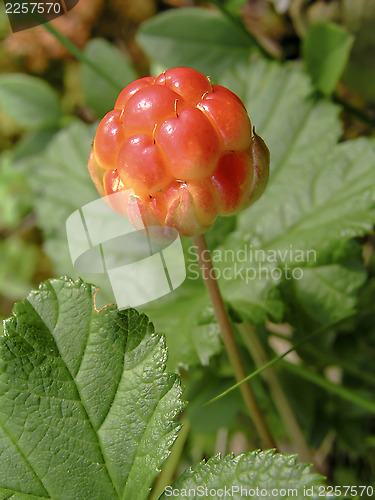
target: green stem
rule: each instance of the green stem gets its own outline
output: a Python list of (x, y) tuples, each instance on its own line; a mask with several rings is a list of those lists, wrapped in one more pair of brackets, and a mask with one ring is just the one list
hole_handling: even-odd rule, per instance
[[(204, 282), (211, 300), (216, 318), (221, 330), (223, 341), (237, 381), (242, 381), (247, 375), (239, 352), (231, 325), (224, 304), (218, 285), (216, 275), (211, 260), (204, 234), (193, 238), (193, 240), (201, 269)], [(250, 383), (241, 384), (240, 389), (247, 408), (264, 446), (268, 448), (276, 448), (275, 442), (259, 407)]]
[(171, 452), (167, 460), (164, 465), (160, 474), (151, 492), (148, 500), (157, 500), (163, 493), (166, 487), (172, 484), (175, 473), (176, 470), (181, 458), (185, 444), (189, 435), (190, 427), (189, 421), (184, 417), (181, 422), (182, 426), (179, 432), (176, 440), (171, 449)]
[[(313, 456), (293, 411), (286, 396), (282, 386), (273, 367), (270, 368), (261, 374), (268, 383), (273, 400), (293, 442), (295, 448), (301, 460), (307, 462), (312, 462)], [(257, 367), (259, 368), (265, 365), (270, 361), (265, 350), (258, 338), (254, 327), (247, 323), (240, 323), (238, 327), (249, 350), (254, 360)]]
[[(317, 348), (309, 344), (303, 345), (303, 350), (316, 358), (317, 363), (322, 363), (322, 362), (326, 365), (336, 365), (342, 368), (343, 370), (366, 383), (371, 384), (375, 386), (375, 375), (356, 366), (338, 356), (332, 355), (332, 352), (323, 352)], [(282, 334), (277, 333), (273, 329), (268, 326), (268, 328), (272, 334), (273, 337), (279, 338), (283, 340), (290, 340)]]
[(375, 119), (371, 117), (361, 109), (354, 106), (344, 99), (338, 94), (336, 92), (332, 94), (332, 101), (340, 105), (350, 114), (354, 116), (361, 121), (375, 128)]
[(256, 377), (264, 371), (282, 360), (286, 356), (307, 342), (327, 331), (331, 328), (338, 325), (343, 322), (355, 316), (357, 312), (354, 312), (343, 318), (339, 319), (320, 327), (310, 334), (306, 336), (282, 354), (272, 359), (267, 363), (261, 367), (257, 369), (243, 379), (232, 386), (215, 397), (209, 400), (204, 406), (205, 406), (214, 402), (225, 396), (234, 390), (241, 387), (241, 385)]
[(51, 33), (67, 50), (81, 62), (88, 66), (100, 76), (113, 86), (114, 88), (120, 92), (122, 90), (116, 81), (112, 79), (112, 77), (102, 70), (102, 68), (86, 57), (82, 51), (68, 39), (65, 37), (49, 23), (44, 24), (45, 29)]
[(256, 46), (260, 53), (267, 59), (273, 59), (274, 55), (267, 51), (267, 49), (259, 42), (255, 36), (250, 33), (242, 21), (227, 10), (220, 0), (208, 0), (218, 8), (233, 25), (241, 30), (244, 35), (248, 38), (252, 45)]
[[(76, 59), (90, 67), (94, 71), (101, 76), (111, 84), (114, 88), (120, 92), (122, 90), (116, 82), (112, 77), (103, 71), (99, 65), (97, 65), (85, 56), (83, 52), (74, 44), (67, 38), (63, 35), (41, 14), (37, 12), (32, 12), (31, 16), (35, 19), (61, 43), (66, 49), (69, 53), (73, 55)], [(64, 2), (62, 2), (65, 13), (68, 13)]]
[(334, 383), (328, 380), (324, 377), (303, 366), (293, 364), (283, 360), (279, 362), (281, 366), (291, 372), (315, 384), (349, 402), (359, 407), (361, 407), (373, 414), (375, 414), (375, 403), (371, 400), (361, 396), (356, 392), (345, 387)]

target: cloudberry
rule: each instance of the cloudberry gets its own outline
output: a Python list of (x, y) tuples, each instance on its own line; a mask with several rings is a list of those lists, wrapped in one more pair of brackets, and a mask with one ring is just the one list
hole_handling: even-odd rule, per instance
[[(251, 123), (243, 103), (233, 92), (219, 85), (212, 85), (208, 77), (190, 68), (176, 68), (163, 72), (159, 77), (145, 77), (131, 83), (119, 95), (114, 108), (103, 118), (98, 127), (89, 161), (90, 174), (100, 194), (104, 196), (132, 188), (134, 192), (131, 203), (113, 206), (115, 210), (128, 216), (135, 227), (151, 225), (171, 226), (178, 230), (181, 236), (195, 236), (209, 229), (219, 214), (223, 216), (233, 214), (258, 199), (263, 192), (268, 181), (269, 161), (269, 151), (263, 140), (252, 131)], [(143, 221), (136, 220), (140, 213)]]

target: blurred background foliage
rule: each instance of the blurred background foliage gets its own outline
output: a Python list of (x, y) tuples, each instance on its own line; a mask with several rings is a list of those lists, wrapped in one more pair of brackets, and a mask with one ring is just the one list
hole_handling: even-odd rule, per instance
[[(282, 451), (299, 452), (307, 445), (308, 456), (333, 484), (375, 484), (375, 368), (375, 263), (374, 250), (375, 148), (374, 144), (375, 106), (375, 0), (230, 0), (203, 2), (188, 0), (81, 0), (73, 10), (50, 25), (64, 37), (62, 41), (46, 25), (13, 34), (1, 2), (0, 11), (0, 319), (10, 316), (13, 305), (43, 280), (65, 273), (74, 275), (69, 256), (64, 225), (68, 215), (97, 196), (85, 168), (97, 121), (110, 110), (119, 91), (135, 78), (183, 64), (194, 67), (241, 95), (258, 130), (264, 133), (273, 155), (273, 172), (284, 172), (269, 187), (269, 196), (238, 217), (219, 220), (207, 236), (211, 247), (240, 249), (246, 241), (258, 248), (317, 247), (318, 259), (300, 282), (251, 282), (251, 289), (237, 282), (221, 284), (234, 323), (252, 323), (247, 333), (238, 328), (238, 340), (249, 374), (298, 343), (293, 353), (252, 380), (256, 395)], [(188, 466), (216, 452), (243, 452), (260, 446), (237, 390), (207, 406), (201, 405), (233, 384), (232, 373), (221, 347), (218, 328), (201, 282), (190, 281), (169, 297), (146, 309), (158, 329), (167, 333), (171, 369), (180, 369), (190, 404), (183, 417), (185, 428), (167, 464), (166, 474), (179, 474)], [(105, 283), (96, 275), (90, 280), (102, 288), (102, 304), (110, 300)], [(317, 186), (317, 199), (308, 200), (311, 185)], [(73, 54), (68, 40), (80, 51)], [(183, 242), (188, 256), (190, 242)], [(321, 333), (306, 341), (319, 328)], [(352, 177), (347, 165), (354, 165)], [(326, 210), (319, 216), (319, 206)]]

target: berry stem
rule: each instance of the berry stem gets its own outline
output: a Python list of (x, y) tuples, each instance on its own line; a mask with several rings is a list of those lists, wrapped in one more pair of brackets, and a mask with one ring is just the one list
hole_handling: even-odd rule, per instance
[[(195, 246), (203, 278), (214, 309), (215, 316), (220, 327), (224, 344), (237, 381), (241, 381), (247, 376), (236, 342), (234, 335), (224, 304), (219, 288), (214, 268), (213, 268), (207, 243), (204, 235), (200, 235), (193, 238), (193, 242)], [(277, 447), (259, 407), (250, 383), (246, 382), (240, 386), (240, 390), (254, 424), (263, 443), (264, 447), (269, 448), (277, 448)]]
[[(270, 367), (261, 374), (268, 384), (273, 400), (281, 418), (293, 442), (294, 446), (297, 451), (300, 460), (304, 462), (313, 462), (313, 457), (308, 445), (291, 406), (290, 405), (283, 388), (278, 378), (276, 371), (274, 367)], [(242, 335), (245, 343), (256, 364), (258, 369), (270, 362), (270, 360), (263, 346), (258, 337), (254, 326), (247, 323), (240, 323), (238, 328)]]

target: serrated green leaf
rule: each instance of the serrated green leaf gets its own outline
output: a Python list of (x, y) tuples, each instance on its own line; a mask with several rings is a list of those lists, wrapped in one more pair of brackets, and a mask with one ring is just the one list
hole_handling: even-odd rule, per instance
[(351, 265), (345, 266), (337, 264), (332, 265), (303, 269), (303, 273), (300, 279), (292, 280), (291, 283), (294, 293), (294, 299), (311, 319), (321, 324), (329, 323), (341, 319), (355, 311), (355, 307), (357, 303), (358, 291), (365, 281), (367, 276), (366, 270), (360, 265)]
[[(366, 138), (338, 144), (341, 129), (337, 114), (338, 109), (328, 101), (314, 98), (312, 86), (301, 70), (294, 66), (290, 67), (264, 61), (256, 61), (247, 66), (240, 65), (221, 79), (221, 83), (228, 86), (244, 100), (257, 131), (265, 140), (271, 152), (271, 176), (266, 192), (256, 204), (241, 212), (238, 217), (238, 229), (222, 246), (222, 252), (231, 249), (235, 254), (242, 250), (247, 256), (243, 263), (236, 259), (237, 269), (250, 272), (255, 268), (258, 278), (247, 283), (243, 278), (222, 281), (222, 287), (226, 298), (244, 312), (247, 303), (255, 304), (261, 291), (278, 284), (269, 274), (272, 269), (286, 266), (303, 268), (332, 264), (337, 247), (343, 242), (371, 231), (375, 218), (374, 204), (375, 198), (375, 142)], [(334, 292), (340, 285), (340, 273), (332, 273), (338, 283), (332, 283)], [(269, 268), (261, 274), (259, 270), (259, 265)], [(349, 311), (342, 307), (341, 315), (345, 316)], [(346, 302), (352, 309), (353, 299)], [(256, 250), (264, 253), (257, 258)], [(333, 304), (337, 305), (337, 301), (329, 299)]]
[(309, 73), (316, 88), (324, 94), (329, 95), (334, 91), (343, 73), (349, 58), (354, 39), (353, 35), (345, 29), (333, 23), (326, 22), (314, 23), (310, 28), (302, 45), (302, 51), (308, 73)]
[(49, 84), (39, 78), (23, 74), (7, 74), (0, 76), (0, 105), (5, 111), (18, 124), (27, 128), (36, 129), (56, 124), (60, 120), (62, 112), (57, 94)]
[(248, 37), (219, 12), (198, 8), (180, 8), (175, 10), (171, 10), (157, 16), (144, 23), (138, 33), (137, 39), (142, 48), (153, 62), (158, 64), (165, 69), (173, 67), (187, 66), (212, 76), (218, 76), (229, 66), (240, 60), (245, 61), (249, 56), (251, 48)]
[(96, 113), (97, 117), (101, 117), (114, 108), (114, 105), (118, 95), (124, 87), (137, 78), (137, 74), (129, 62), (119, 50), (114, 45), (103, 39), (97, 38), (92, 40), (86, 45), (84, 53), (85, 57), (99, 66), (104, 73), (110, 75), (111, 82), (104, 78), (88, 65), (84, 64), (82, 67), (82, 84), (84, 93), (87, 103), (92, 109)]
[[(162, 496), (161, 500), (168, 498), (170, 490), (175, 490), (173, 498), (185, 498), (188, 491), (191, 497), (194, 491), (197, 497), (200, 492), (208, 491), (207, 497), (215, 499), (223, 498), (225, 487), (228, 496), (235, 499), (244, 498), (245, 494), (241, 495), (241, 488), (248, 490), (246, 496), (256, 499), (264, 498), (272, 494), (272, 490), (276, 490), (272, 498), (281, 499), (286, 497), (282, 490), (291, 491), (288, 495), (297, 498), (304, 498), (304, 488), (310, 487), (321, 482), (322, 477), (311, 472), (311, 466), (304, 464), (298, 464), (295, 455), (274, 454), (274, 451), (270, 450), (265, 452), (244, 453), (236, 456), (228, 455), (223, 458), (216, 456), (205, 462), (201, 462), (194, 470), (190, 469), (184, 472)], [(267, 493), (261, 492), (266, 489)]]
[(14, 308), (14, 316), (4, 323), (4, 332), (0, 340), (1, 373), (0, 380), (0, 445), (1, 453), (0, 486), (18, 498), (28, 497), (94, 500), (147, 498), (150, 487), (176, 436), (178, 426), (174, 419), (182, 407), (179, 382), (176, 377), (165, 372), (166, 351), (163, 337), (154, 333), (154, 329), (148, 318), (134, 310), (119, 313), (113, 305), (97, 312), (93, 300), (94, 288), (80, 281), (74, 282), (67, 278), (47, 281)]

